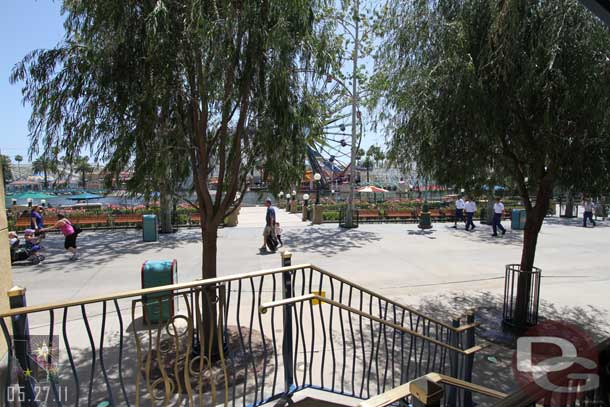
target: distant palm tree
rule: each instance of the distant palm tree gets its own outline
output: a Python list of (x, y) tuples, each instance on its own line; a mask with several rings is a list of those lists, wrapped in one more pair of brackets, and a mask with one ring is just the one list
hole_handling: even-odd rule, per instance
[(74, 162), (74, 168), (81, 176), (80, 182), (83, 189), (85, 189), (87, 180), (87, 174), (91, 173), (94, 168), (89, 162), (89, 156), (85, 156), (83, 157), (77, 157)]
[(20, 155), (16, 155), (14, 158), (17, 163), (18, 168), (19, 178), (21, 178), (20, 163), (23, 161), (23, 157)]
[(42, 155), (32, 162), (32, 171), (35, 173), (43, 173), (44, 183), (44, 188), (48, 189), (49, 186), (48, 181), (48, 176), (49, 172), (56, 172), (58, 168), (57, 164), (57, 160), (49, 157), (45, 155)]

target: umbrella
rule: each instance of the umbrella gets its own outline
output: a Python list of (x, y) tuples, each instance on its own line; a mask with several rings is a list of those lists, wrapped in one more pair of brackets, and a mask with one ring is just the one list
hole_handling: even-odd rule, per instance
[(55, 198), (56, 196), (45, 193), (43, 192), (30, 191), (23, 193), (11, 196), (12, 199), (23, 200), (31, 199), (34, 200), (46, 199)]
[(94, 199), (99, 199), (103, 198), (103, 196), (94, 194), (87, 193), (83, 193), (83, 194), (74, 195), (67, 197), (67, 199), (74, 200), (84, 200), (86, 201)]
[(380, 193), (389, 192), (388, 190), (374, 186), (364, 186), (366, 187), (362, 187), (356, 190), (356, 192), (361, 193)]

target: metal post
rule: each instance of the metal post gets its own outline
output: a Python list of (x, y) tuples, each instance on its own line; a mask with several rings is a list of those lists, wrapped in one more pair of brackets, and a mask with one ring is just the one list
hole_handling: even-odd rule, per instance
[[(282, 352), (284, 368), (285, 392), (290, 393), (293, 389), (294, 385), (293, 356), (292, 309), (292, 305), (284, 305), (283, 310), (283, 333)], [(283, 299), (291, 298), (293, 296), (292, 279), (292, 271), (286, 271), (282, 273), (283, 293)], [(291, 261), (292, 253), (288, 251), (282, 251), (281, 254), (282, 267), (287, 267), (291, 266)]]
[[(472, 374), (474, 358), (474, 354), (470, 354), (465, 357), (464, 375), (463, 380), (467, 382), (472, 382)], [(465, 333), (465, 348), (468, 349), (475, 346), (475, 327), (470, 327)], [(470, 407), (473, 405), (472, 400), (472, 395), (471, 391), (464, 391), (463, 398), (464, 401), (463, 406), (466, 407)], [(466, 322), (469, 326), (475, 322), (475, 310), (470, 310), (466, 316)]]
[(358, 144), (357, 141), (357, 126), (358, 100), (358, 83), (357, 76), (359, 53), (359, 22), (360, 18), (359, 13), (359, 0), (356, 0), (354, 6), (354, 39), (353, 62), (352, 85), (352, 140), (350, 166), (350, 188), (346, 216), (346, 226), (349, 228), (354, 227), (353, 218), (354, 207), (353, 206), (356, 157)]
[[(455, 378), (459, 378), (459, 363), (458, 354), (456, 351), (450, 350), (450, 368), (451, 376)], [(453, 386), (449, 389), (448, 396), (448, 406), (455, 406), (457, 399), (457, 389)], [(454, 331), (451, 334), (451, 345), (454, 347), (459, 348), (459, 333)], [(457, 329), (460, 325), (460, 321), (459, 317), (454, 317), (452, 320), (452, 327)]]
[[(441, 400), (443, 396), (443, 388), (425, 377), (421, 377), (411, 382), (409, 387), (412, 397), (412, 407), (441, 407)], [(455, 404), (448, 403), (449, 406), (454, 406)]]
[[(14, 354), (22, 371), (18, 376), (20, 393), (20, 397), (23, 397), (25, 407), (34, 407), (38, 405), (36, 401), (36, 393), (34, 387), (34, 381), (31, 376), (32, 372), (32, 366), (30, 362), (30, 356), (31, 352), (29, 328), (28, 323), (27, 314), (12, 316), (11, 319), (13, 332)], [(11, 309), (26, 307), (26, 289), (19, 286), (13, 286), (7, 293)]]

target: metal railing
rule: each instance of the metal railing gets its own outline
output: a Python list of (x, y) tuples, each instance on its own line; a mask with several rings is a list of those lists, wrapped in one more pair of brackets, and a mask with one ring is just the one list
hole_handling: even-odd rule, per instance
[[(0, 316), (0, 327), (9, 350), (9, 373), (1, 387), (5, 405), (39, 405), (43, 400), (57, 405), (217, 405), (259, 405), (307, 386), (366, 399), (431, 371), (443, 372), (468, 380), (471, 374), (475, 324), (471, 320), (464, 326), (446, 324), (312, 265), (306, 264), (193, 282), (139, 290), (49, 305), (24, 307), (25, 302), (12, 301), (14, 309)], [(294, 302), (282, 303), (281, 312), (269, 305), (282, 300)], [(270, 311), (263, 315), (259, 312), (265, 303)]]

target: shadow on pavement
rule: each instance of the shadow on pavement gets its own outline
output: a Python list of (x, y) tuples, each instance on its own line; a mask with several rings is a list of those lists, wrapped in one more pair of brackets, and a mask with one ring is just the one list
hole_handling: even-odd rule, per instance
[[(147, 251), (160, 251), (168, 249), (175, 249), (189, 243), (196, 243), (201, 241), (201, 233), (198, 228), (181, 230), (176, 233), (159, 235), (159, 242), (143, 242), (142, 237), (142, 231), (133, 229), (117, 230), (99, 230), (94, 232), (84, 231), (78, 236), (77, 245), (81, 257), (77, 262), (70, 261), (67, 253), (64, 249), (64, 237), (59, 234), (48, 235), (44, 242), (44, 248), (45, 261), (38, 265), (24, 264), (23, 271), (28, 267), (30, 272), (41, 273), (57, 270), (57, 266), (65, 266), (71, 264), (83, 266), (96, 266), (106, 263), (109, 258), (143, 253)], [(62, 271), (68, 271), (67, 267)]]
[(294, 247), (304, 252), (313, 252), (327, 256), (333, 255), (353, 249), (362, 247), (367, 244), (381, 240), (381, 236), (377, 233), (366, 231), (359, 229), (346, 229), (338, 228), (309, 228), (305, 229), (300, 233), (294, 233), (284, 238), (286, 247)]
[[(445, 321), (454, 316), (458, 316), (470, 309), (475, 309), (476, 315), (476, 321), (482, 323), (477, 329), (477, 344), (485, 343), (489, 345), (477, 353), (475, 357), (473, 382), (504, 392), (510, 392), (515, 390), (517, 386), (513, 373), (512, 366), (515, 339), (512, 334), (503, 332), (501, 322), (502, 318), (503, 298), (499, 295), (483, 291), (477, 294), (448, 293), (424, 299), (419, 309), (427, 315)], [(540, 321), (551, 320), (566, 322), (576, 326), (585, 332), (597, 343), (607, 338), (610, 334), (610, 325), (608, 311), (594, 306), (576, 307), (562, 307), (543, 300), (540, 305)]]

